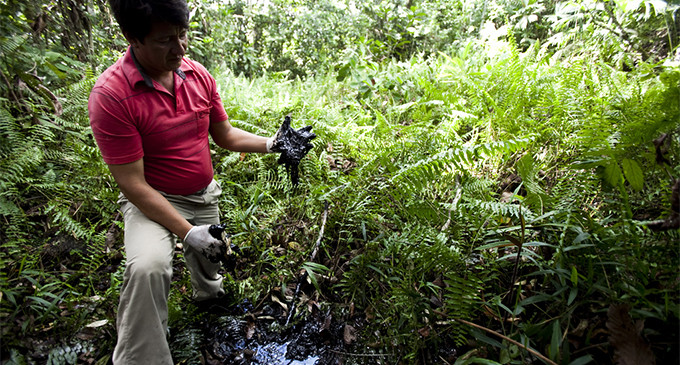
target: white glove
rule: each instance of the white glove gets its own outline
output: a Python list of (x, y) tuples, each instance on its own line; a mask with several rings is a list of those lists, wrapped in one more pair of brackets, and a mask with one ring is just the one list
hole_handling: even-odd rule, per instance
[(202, 254), (212, 262), (217, 264), (223, 258), (227, 252), (227, 247), (224, 242), (212, 236), (209, 231), (210, 225), (202, 225), (198, 226), (194, 226), (189, 230), (184, 239), (184, 242), (195, 249)]
[(266, 152), (269, 153), (273, 153), (272, 148), (274, 144), (275, 140), (278, 135), (278, 132), (276, 135), (271, 137), (267, 139), (266, 144)]

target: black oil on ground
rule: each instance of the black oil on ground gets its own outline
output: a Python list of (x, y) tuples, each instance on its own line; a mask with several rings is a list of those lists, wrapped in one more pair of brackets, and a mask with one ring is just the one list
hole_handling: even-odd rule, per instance
[(273, 302), (256, 311), (248, 302), (232, 307), (221, 313), (209, 312), (191, 328), (184, 328), (173, 335), (170, 343), (176, 363), (191, 364), (290, 365), (347, 364), (344, 354), (347, 346), (343, 336), (346, 324), (334, 319), (329, 309), (325, 314), (316, 310), (290, 326), (284, 327), (287, 315), (280, 306)]

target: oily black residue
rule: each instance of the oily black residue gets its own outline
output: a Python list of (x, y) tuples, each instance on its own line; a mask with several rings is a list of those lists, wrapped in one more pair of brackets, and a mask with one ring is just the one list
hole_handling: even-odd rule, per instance
[(265, 306), (260, 311), (252, 312), (253, 308), (246, 303), (234, 308), (232, 313), (217, 316), (213, 314), (202, 320), (200, 325), (202, 356), (206, 364), (295, 365), (335, 364), (345, 363), (340, 359), (344, 349), (343, 336), (343, 324), (333, 319), (332, 314), (316, 312), (305, 319), (289, 327), (284, 327), (281, 323), (286, 314), (274, 303)]
[(218, 252), (213, 255), (209, 253), (217, 250), (211, 245), (209, 252), (202, 252), (213, 263), (221, 262), (223, 266), (227, 271), (232, 272), (234, 271), (236, 264), (236, 255), (241, 253), (239, 247), (231, 243), (231, 235), (226, 232), (226, 226), (225, 222), (220, 224), (214, 224), (209, 227), (209, 233), (215, 238), (221, 241), (224, 244), (217, 248)]
[(299, 173), (298, 169), (300, 161), (309, 151), (314, 146), (309, 142), (317, 136), (311, 132), (312, 126), (307, 126), (296, 130), (290, 127), (291, 120), (290, 116), (286, 116), (282, 125), (277, 134), (275, 143), (272, 147), (272, 151), (281, 152), (278, 162), (280, 164), (284, 164), (287, 170), (293, 186), (297, 186), (299, 182)]

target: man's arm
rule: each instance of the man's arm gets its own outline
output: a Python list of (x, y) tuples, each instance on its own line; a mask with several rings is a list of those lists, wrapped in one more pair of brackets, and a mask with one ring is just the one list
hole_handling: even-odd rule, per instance
[(132, 163), (116, 165), (108, 165), (109, 169), (122, 192), (130, 202), (140, 209), (148, 218), (162, 225), (182, 239), (193, 226), (169, 203), (167, 199), (149, 185), (144, 178), (144, 173), (143, 158)]
[(237, 152), (253, 152), (266, 153), (267, 149), (266, 145), (268, 138), (256, 135), (232, 126), (226, 119), (224, 122), (211, 123), (209, 131), (214, 142), (219, 146), (226, 149)]

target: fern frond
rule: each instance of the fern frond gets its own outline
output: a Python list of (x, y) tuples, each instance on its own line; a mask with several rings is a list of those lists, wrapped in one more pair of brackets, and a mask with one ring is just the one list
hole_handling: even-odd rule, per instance
[(20, 36), (8, 37), (0, 37), (0, 53), (2, 57), (12, 57), (11, 55), (18, 49), (22, 46), (24, 42), (28, 39), (28, 35), (18, 35)]
[(463, 196), (475, 196), (477, 197), (484, 196), (490, 195), (489, 194), (498, 183), (494, 180), (486, 178), (476, 178), (474, 179), (468, 179), (463, 185)]
[(53, 204), (47, 206), (44, 213), (50, 215), (52, 222), (58, 227), (60, 227), (60, 231), (80, 239), (87, 239), (90, 235), (90, 230), (87, 228), (80, 222), (75, 219), (70, 212), (69, 207), (60, 205)]
[(259, 135), (263, 135), (267, 136), (272, 135), (277, 131), (269, 131), (263, 128), (259, 125), (247, 121), (234, 119), (230, 119), (230, 121), (233, 125), (237, 127)]
[(470, 320), (474, 318), (480, 307), (481, 299), (479, 294), (480, 288), (483, 288), (483, 282), (470, 273), (467, 279), (462, 272), (448, 271), (445, 275), (445, 282), (447, 285), (445, 295), (445, 306), (447, 314), (455, 321), (452, 325), (452, 336), (456, 343), (461, 346), (467, 342), (469, 331), (469, 327), (462, 325), (454, 320), (457, 319)]
[(0, 196), (0, 215), (9, 216), (15, 215), (22, 214), (22, 212), (20, 208), (13, 202), (2, 196)]
[(277, 191), (284, 191), (291, 188), (291, 184), (287, 176), (284, 166), (279, 166), (276, 169), (272, 168), (270, 164), (265, 163), (261, 159), (258, 164), (258, 173), (257, 184), (262, 188), (266, 190)]
[[(471, 198), (467, 198), (460, 206), (470, 212), (474, 212), (478, 215), (494, 216), (500, 218), (512, 217), (518, 219), (532, 220), (536, 218), (536, 214), (532, 212), (529, 208), (514, 204), (510, 204), (497, 201), (488, 201)], [(447, 206), (447, 203), (442, 205)]]
[(94, 274), (105, 262), (107, 257), (106, 252), (106, 231), (103, 230), (94, 235), (91, 235), (87, 251), (87, 254), (82, 256), (83, 270), (87, 273)]
[(457, 171), (465, 171), (478, 159), (503, 156), (517, 151), (527, 146), (533, 141), (533, 137), (530, 136), (525, 138), (503, 141), (497, 141), (445, 150), (431, 157), (422, 159), (412, 164), (406, 166), (398, 170), (390, 179), (390, 183), (403, 187), (408, 191), (417, 191), (423, 188), (427, 184), (440, 178), (442, 174)]

